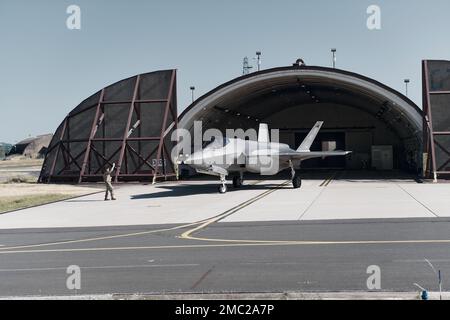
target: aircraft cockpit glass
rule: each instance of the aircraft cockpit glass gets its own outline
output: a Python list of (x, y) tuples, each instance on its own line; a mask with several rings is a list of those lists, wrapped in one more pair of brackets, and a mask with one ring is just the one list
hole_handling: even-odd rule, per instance
[(226, 146), (230, 143), (230, 140), (228, 138), (224, 138), (212, 137), (210, 141), (205, 141), (203, 145), (203, 149), (218, 149), (222, 148)]

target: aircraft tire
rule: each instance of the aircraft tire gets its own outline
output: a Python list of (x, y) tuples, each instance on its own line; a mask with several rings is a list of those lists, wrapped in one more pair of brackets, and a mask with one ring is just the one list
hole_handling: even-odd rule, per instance
[(236, 188), (240, 188), (242, 186), (242, 182), (241, 178), (236, 176), (237, 177), (233, 177), (233, 187)]
[(221, 194), (225, 194), (227, 191), (227, 186), (225, 185), (220, 185), (218, 188), (219, 193)]
[(300, 177), (299, 176), (295, 176), (292, 180), (293, 188), (296, 189), (301, 188), (302, 182)]

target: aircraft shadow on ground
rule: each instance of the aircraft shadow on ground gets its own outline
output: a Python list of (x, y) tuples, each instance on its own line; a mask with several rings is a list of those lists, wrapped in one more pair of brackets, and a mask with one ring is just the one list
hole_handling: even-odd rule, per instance
[[(313, 180), (326, 181), (332, 177), (332, 180), (360, 183), (372, 183), (375, 181), (394, 181), (398, 182), (405, 181), (414, 181), (417, 183), (422, 183), (412, 175), (400, 172), (385, 173), (381, 172), (367, 171), (323, 170), (325, 171), (308, 171), (300, 172), (301, 178), (305, 180)], [(155, 187), (158, 191), (154, 193), (131, 195), (131, 200), (150, 199), (190, 196), (200, 194), (217, 194), (219, 182), (215, 183), (210, 182), (217, 180), (214, 177), (200, 176), (189, 179), (196, 182), (204, 182), (204, 184), (190, 184), (188, 180), (183, 184), (167, 186), (161, 186)], [(245, 184), (240, 188), (234, 188), (228, 180), (228, 192), (237, 192), (243, 190), (269, 190), (280, 186), (280, 181), (290, 180), (290, 172), (283, 172), (274, 176), (264, 176), (249, 174), (244, 177), (250, 181), (259, 181), (259, 183), (254, 185), (250, 184)], [(292, 185), (289, 183), (282, 187), (284, 189), (292, 189)]]
[[(390, 171), (360, 170), (351, 170), (331, 169), (321, 170), (301, 169), (298, 173), (302, 180), (315, 180), (322, 181), (333, 177), (333, 180), (353, 182), (360, 182), (387, 181), (415, 181), (420, 183), (420, 179), (417, 175), (397, 170), (389, 172)], [(291, 178), (289, 169), (272, 176), (263, 176), (255, 174), (245, 174), (245, 180), (262, 180), (266, 181), (279, 180), (290, 180)], [(194, 181), (214, 181), (218, 179), (214, 177), (200, 176), (196, 176), (188, 179)]]
[[(218, 194), (218, 185), (212, 184), (199, 185), (187, 184), (182, 185), (166, 186), (160, 186), (155, 189), (164, 191), (157, 191), (159, 192), (145, 194), (131, 195), (131, 200), (154, 199), (172, 197), (179, 197), (196, 195), (201, 194)], [(268, 190), (276, 188), (288, 189), (292, 188), (291, 183), (281, 187), (279, 183), (263, 183), (265, 184), (249, 185), (244, 185), (239, 188), (234, 188), (230, 185), (228, 185), (228, 193), (243, 191), (241, 190)]]

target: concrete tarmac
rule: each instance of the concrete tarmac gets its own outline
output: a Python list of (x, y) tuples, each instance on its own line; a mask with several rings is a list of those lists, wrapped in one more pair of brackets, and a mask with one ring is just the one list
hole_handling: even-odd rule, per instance
[(237, 189), (230, 188), (228, 194), (218, 194), (216, 180), (197, 180), (165, 183), (154, 185), (117, 185), (116, 195), (119, 201), (103, 202), (103, 194), (98, 194), (0, 215), (0, 229), (113, 226), (190, 223), (206, 219), (241, 205), (251, 199), (257, 199), (222, 221), (225, 222), (330, 220), (351, 219), (404, 218), (427, 218), (450, 217), (449, 184), (417, 183), (414, 179), (407, 177), (388, 177), (382, 179), (378, 176), (363, 178), (354, 178), (351, 173), (331, 171), (315, 175), (304, 174), (302, 189), (292, 189), (286, 174), (282, 174), (270, 180), (248, 178), (244, 187)]

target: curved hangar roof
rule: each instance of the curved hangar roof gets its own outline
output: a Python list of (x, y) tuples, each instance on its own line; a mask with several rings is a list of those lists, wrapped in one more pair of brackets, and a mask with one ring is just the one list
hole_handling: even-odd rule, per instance
[(212, 128), (223, 129), (237, 127), (244, 128), (255, 127), (259, 122), (263, 122), (270, 117), (287, 109), (303, 105), (330, 103), (355, 108), (368, 113), (380, 120), (396, 132), (400, 139), (414, 139), (420, 144), (422, 140), (422, 111), (407, 97), (387, 86), (370, 78), (351, 72), (335, 69), (311, 66), (294, 66), (270, 69), (237, 78), (220, 86), (201, 97), (186, 109), (179, 117), (179, 127), (192, 130), (194, 121), (203, 121), (203, 129)]

